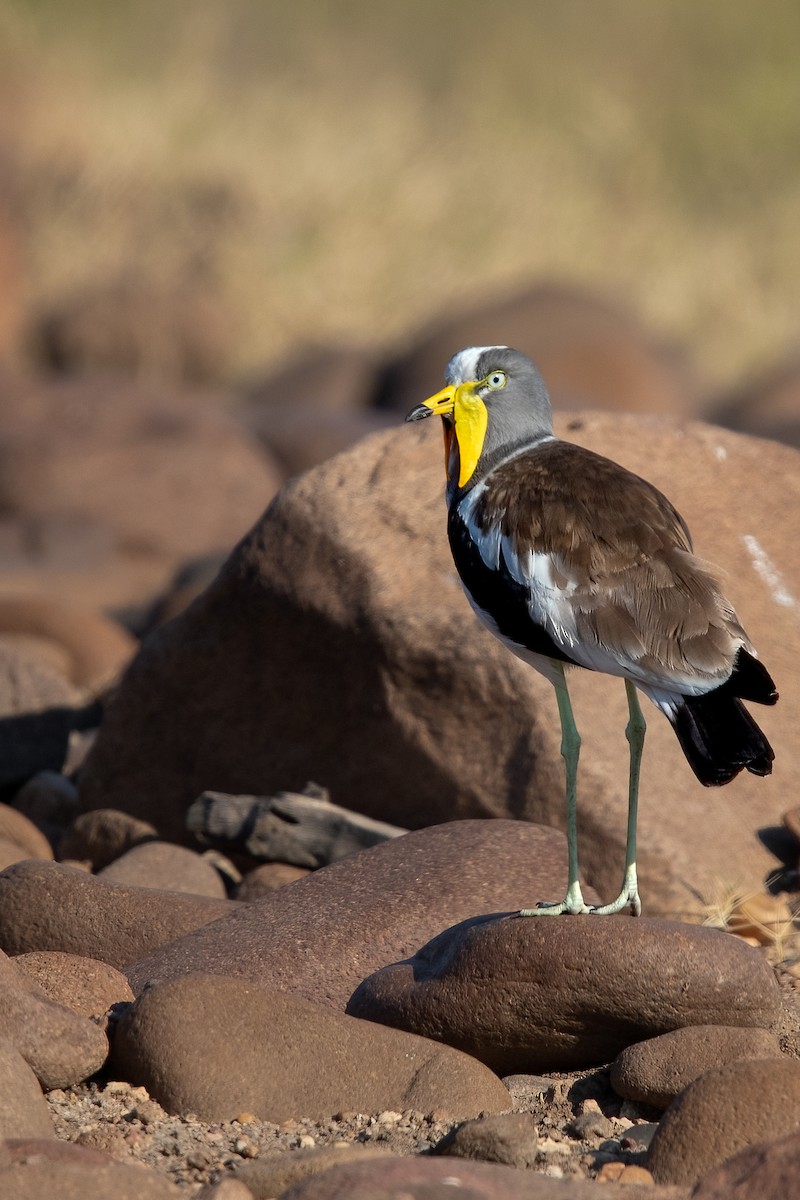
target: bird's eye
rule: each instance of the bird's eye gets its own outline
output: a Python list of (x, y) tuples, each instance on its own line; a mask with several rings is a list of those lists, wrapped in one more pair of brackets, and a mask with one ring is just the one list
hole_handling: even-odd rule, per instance
[(501, 371), (495, 371), (488, 376), (486, 381), (489, 387), (493, 389), (499, 389), (505, 386), (507, 377), (505, 373)]

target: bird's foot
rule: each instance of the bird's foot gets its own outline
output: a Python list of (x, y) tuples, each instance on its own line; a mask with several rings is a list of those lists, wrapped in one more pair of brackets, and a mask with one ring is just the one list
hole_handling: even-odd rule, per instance
[(632, 916), (637, 917), (641, 916), (641, 902), (635, 881), (632, 886), (625, 886), (615, 900), (608, 904), (600, 906), (592, 906), (589, 911), (594, 915), (609, 915), (619, 912), (628, 907)]
[(520, 910), (518, 915), (522, 917), (545, 915), (557, 916), (562, 914), (575, 915), (592, 913), (593, 909), (585, 903), (579, 883), (573, 883), (569, 888), (563, 901), (556, 903), (540, 902), (533, 908)]

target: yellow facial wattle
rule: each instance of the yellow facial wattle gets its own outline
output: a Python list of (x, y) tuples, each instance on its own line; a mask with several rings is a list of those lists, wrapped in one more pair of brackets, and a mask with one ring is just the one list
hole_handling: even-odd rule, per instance
[[(475, 470), (483, 448), (488, 421), (488, 412), (485, 404), (478, 394), (479, 383), (471, 382), (455, 386), (449, 386), (425, 401), (423, 407), (438, 415), (452, 414), (459, 451), (459, 475), (458, 486), (462, 487), (468, 482)], [(445, 460), (448, 464), (452, 431), (445, 425)]]
[(460, 469), (458, 486), (462, 487), (468, 482), (475, 470), (481, 455), (486, 434), (488, 419), (488, 413), (485, 403), (475, 391), (474, 385), (464, 384), (456, 390), (454, 406), (455, 431), (459, 449)]

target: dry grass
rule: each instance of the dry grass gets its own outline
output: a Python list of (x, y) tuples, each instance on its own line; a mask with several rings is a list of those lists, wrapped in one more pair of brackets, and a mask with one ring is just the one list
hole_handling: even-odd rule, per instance
[(5, 175), (26, 229), (30, 299), (36, 305), (131, 267), (163, 284), (186, 279), (219, 295), (237, 330), (232, 371), (249, 370), (308, 338), (392, 343), (432, 315), (463, 306), (513, 283), (552, 276), (587, 282), (628, 300), (663, 334), (688, 343), (707, 382), (724, 383), (777, 355), (798, 339), (796, 306), (800, 259), (800, 9), (793, 0), (748, 1), (642, 0), (526, 0), (407, 0), (402, 6), (353, 0), (296, 0), (292, 5), (248, 0), (102, 4), (99, 0), (0, 0), (0, 131), (13, 146), (13, 168)]

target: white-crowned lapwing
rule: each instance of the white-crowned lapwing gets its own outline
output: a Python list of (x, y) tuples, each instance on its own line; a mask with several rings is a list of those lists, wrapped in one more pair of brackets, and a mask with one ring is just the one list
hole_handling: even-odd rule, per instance
[[(447, 386), (408, 414), (409, 422), (438, 414), (444, 423), (449, 539), (455, 563), (471, 604), (484, 624), (517, 655), (545, 675), (555, 687), (562, 732), (561, 751), (565, 761), (569, 866), (567, 894), (562, 902), (523, 910), (523, 915), (641, 910), (636, 871), (636, 830), (639, 772), (646, 725), (636, 695), (640, 690), (666, 715), (697, 778), (706, 786), (726, 784), (743, 769), (764, 777), (772, 771), (773, 750), (741, 701), (774, 704), (778, 698), (772, 678), (759, 660), (713, 569), (694, 555), (687, 525), (669, 501), (654, 486), (610, 460), (554, 436), (550, 402), (542, 377), (527, 357), (509, 347), (474, 347), (457, 352), (446, 368)], [(629, 800), (625, 873), (620, 895), (608, 905), (588, 907), (583, 900), (577, 869), (576, 782), (580, 744), (564, 671), (572, 665), (624, 678), (630, 714), (626, 732), (630, 747)]]

